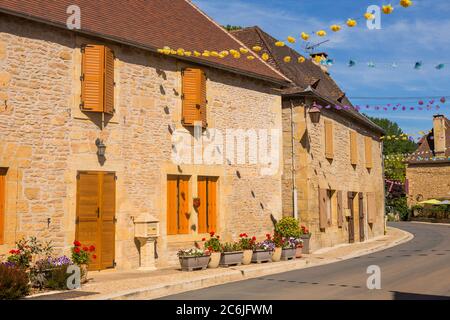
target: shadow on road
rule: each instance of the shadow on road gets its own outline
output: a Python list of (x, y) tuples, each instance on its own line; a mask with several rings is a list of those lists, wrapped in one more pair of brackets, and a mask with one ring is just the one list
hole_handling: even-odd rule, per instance
[(391, 291), (393, 294), (393, 300), (450, 300), (450, 296), (427, 295), (423, 294), (407, 293), (403, 292)]

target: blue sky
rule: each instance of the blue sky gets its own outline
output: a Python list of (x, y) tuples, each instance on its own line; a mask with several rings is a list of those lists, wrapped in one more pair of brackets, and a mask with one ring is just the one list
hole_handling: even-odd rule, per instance
[[(192, 0), (205, 12), (221, 24), (248, 26), (257, 25), (276, 38), (284, 40), (290, 35), (298, 38), (301, 31), (309, 32), (321, 29), (327, 30), (329, 42), (321, 46), (320, 50), (328, 53), (335, 63), (329, 71), (348, 97), (422, 97), (424, 101), (429, 101), (428, 96), (450, 96), (450, 0), (415, 0), (413, 6), (406, 9), (398, 6), (399, 0), (313, 0)], [(418, 131), (431, 129), (433, 111), (401, 111), (389, 112), (375, 111), (365, 112), (372, 116), (386, 117), (399, 123), (405, 133), (417, 133)], [(392, 15), (382, 15), (382, 30), (369, 30), (361, 18), (369, 5), (381, 5), (391, 3), (396, 7)], [(351, 99), (354, 104), (386, 105), (399, 103), (409, 106), (417, 105), (418, 99), (379, 100), (367, 99)], [(342, 31), (333, 34), (329, 29), (330, 24), (345, 22), (349, 18), (360, 19), (357, 27), (352, 29), (344, 27)], [(450, 98), (448, 103), (441, 105), (440, 113), (450, 116)], [(420, 71), (413, 68), (416, 61), (422, 61), (424, 65)], [(440, 72), (433, 67), (440, 63), (449, 63)], [(355, 60), (358, 64), (351, 69), (347, 65), (350, 59)], [(368, 61), (372, 61), (377, 65), (374, 69), (366, 67)], [(294, 48), (304, 54), (301, 44), (297, 43)], [(311, 42), (318, 42), (325, 39), (314, 37)], [(390, 67), (393, 62), (398, 64), (397, 68)]]

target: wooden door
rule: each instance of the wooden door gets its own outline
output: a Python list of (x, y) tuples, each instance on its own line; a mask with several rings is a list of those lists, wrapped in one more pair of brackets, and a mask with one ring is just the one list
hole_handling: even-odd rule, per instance
[(352, 192), (348, 192), (348, 208), (350, 211), (350, 215), (348, 218), (348, 227), (349, 239), (349, 243), (353, 243), (354, 241), (354, 197), (354, 193)]
[(2, 168), (0, 168), (0, 244), (4, 244), (5, 228), (5, 210), (6, 190), (6, 170)]
[(365, 224), (364, 219), (365, 221), (364, 210), (364, 195), (363, 193), (359, 193), (359, 207), (358, 205), (359, 211), (359, 230), (360, 240), (362, 243), (365, 239)]
[(213, 231), (217, 232), (217, 183), (218, 179), (213, 177), (198, 177), (198, 196), (200, 200), (200, 206), (198, 209), (198, 233), (207, 233)]
[(189, 182), (190, 178), (187, 176), (169, 176), (167, 182), (167, 231), (168, 235), (185, 234), (189, 233), (190, 200), (189, 191)]
[(94, 245), (96, 249), (95, 254), (98, 258), (92, 259), (89, 270), (101, 270), (114, 267), (115, 251), (115, 173), (89, 172), (81, 172), (78, 174), (77, 193), (77, 213), (76, 240), (80, 241), (84, 247)]

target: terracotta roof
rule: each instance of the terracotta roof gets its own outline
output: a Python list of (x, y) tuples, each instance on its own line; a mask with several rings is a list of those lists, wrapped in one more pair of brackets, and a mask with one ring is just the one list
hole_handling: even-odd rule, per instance
[[(197, 8), (188, 0), (77, 0), (0, 0), (0, 12), (15, 15), (66, 28), (66, 22), (69, 16), (66, 12), (69, 5), (78, 5), (81, 10), (81, 28), (78, 32), (136, 46), (154, 51), (165, 46), (169, 46), (175, 49), (182, 48), (193, 51), (238, 49), (244, 45)], [(195, 62), (278, 83), (289, 83), (288, 79), (260, 59), (249, 61), (244, 56), (239, 59), (234, 59), (231, 55), (223, 59), (211, 57), (176, 57), (185, 60), (191, 60)]]
[[(240, 30), (232, 31), (233, 34), (249, 47), (256, 45), (260, 45), (263, 49), (261, 53), (267, 52), (270, 58), (267, 62), (282, 73), (293, 82), (292, 87), (284, 90), (284, 94), (291, 95), (300, 94), (305, 90), (307, 91), (306, 95), (314, 94), (323, 99), (329, 104), (353, 106), (352, 104), (329, 74), (325, 72), (308, 57), (304, 63), (298, 63), (298, 58), (302, 55), (288, 46), (280, 47), (275, 46), (276, 39), (262, 30), (258, 26), (254, 26)], [(376, 132), (384, 134), (384, 130), (360, 113), (353, 109), (338, 111), (364, 124)], [(293, 59), (291, 63), (284, 63), (284, 57), (289, 56)], [(341, 97), (342, 101), (338, 101)]]

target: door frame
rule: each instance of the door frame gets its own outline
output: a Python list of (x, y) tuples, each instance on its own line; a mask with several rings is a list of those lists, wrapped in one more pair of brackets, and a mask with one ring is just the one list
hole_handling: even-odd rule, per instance
[(354, 243), (355, 241), (355, 232), (354, 213), (355, 213), (354, 206), (354, 200), (356, 196), (357, 192), (348, 192), (348, 197), (347, 195), (348, 201), (348, 209), (350, 210), (350, 214), (348, 217), (348, 235), (349, 243)]

